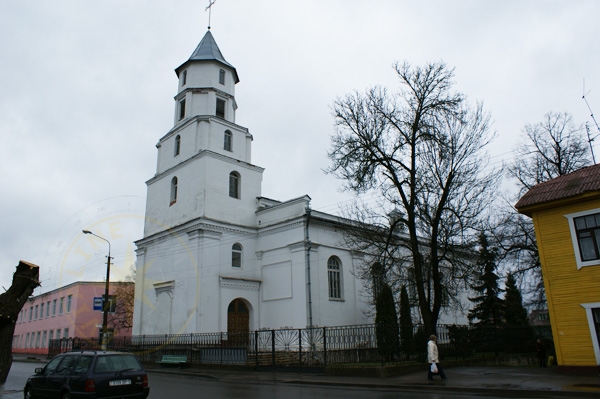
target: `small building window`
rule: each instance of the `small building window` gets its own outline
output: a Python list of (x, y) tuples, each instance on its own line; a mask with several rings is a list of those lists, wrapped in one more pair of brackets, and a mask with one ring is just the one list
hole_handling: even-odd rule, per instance
[(220, 69), (219, 72), (219, 83), (223, 85), (225, 84), (225, 71), (222, 69)]
[(68, 295), (67, 300), (67, 313), (71, 313), (72, 303), (73, 295)]
[(178, 191), (178, 179), (177, 177), (173, 177), (171, 181), (170, 201), (170, 206), (171, 206), (176, 203), (177, 199)]
[(565, 215), (569, 222), (572, 243), (574, 250), (576, 263), (578, 268), (590, 266), (600, 265), (600, 208), (591, 210)]
[(174, 156), (176, 156), (180, 154), (181, 141), (181, 137), (182, 136), (178, 135), (175, 137), (174, 150)]
[(240, 192), (239, 188), (240, 178), (239, 174), (236, 172), (231, 172), (229, 176), (229, 196), (233, 198), (240, 198)]
[(66, 298), (62, 297), (60, 298), (59, 309), (59, 315), (62, 315), (64, 312), (64, 299)]
[(182, 120), (185, 116), (185, 114), (186, 100), (184, 99), (179, 102), (179, 120)]
[(216, 104), (216, 116), (221, 118), (225, 118), (225, 100), (218, 98), (217, 97)]
[(184, 70), (182, 74), (182, 86), (185, 85), (186, 85), (187, 81), (187, 70)]
[(600, 213), (588, 215), (574, 218), (575, 227), (582, 261), (586, 261), (600, 259)]
[(232, 261), (231, 265), (232, 267), (241, 268), (242, 262), (242, 246), (237, 243), (232, 245)]
[(42, 318), (44, 318), (44, 303), (41, 303), (40, 306), (40, 313), (39, 317)]
[(329, 299), (342, 299), (341, 274), (341, 262), (337, 257), (333, 256), (329, 258), (327, 265), (328, 273), (328, 277)]
[(52, 312), (52, 316), (55, 316), (56, 315), (57, 299), (54, 299), (53, 302)]
[(224, 132), (224, 150), (228, 151), (232, 151), (232, 132), (228, 130)]
[(46, 305), (46, 317), (49, 317), (50, 315), (50, 303), (52, 302), (48, 301)]

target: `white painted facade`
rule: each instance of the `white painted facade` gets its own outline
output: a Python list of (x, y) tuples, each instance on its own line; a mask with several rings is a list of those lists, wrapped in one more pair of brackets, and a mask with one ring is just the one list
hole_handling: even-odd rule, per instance
[[(369, 309), (361, 281), (352, 273), (363, 259), (341, 245), (343, 227), (348, 222), (334, 216), (310, 210), (309, 195), (283, 202), (263, 198), (261, 191), (263, 169), (251, 163), (252, 136), (247, 129), (235, 123), (235, 85), (239, 80), (235, 68), (225, 61), (209, 30), (189, 60), (176, 69), (179, 80), (175, 102), (174, 127), (158, 141), (157, 173), (147, 183), (147, 202), (144, 238), (137, 241), (137, 269), (133, 335), (215, 332), (228, 332), (228, 311), (233, 300), (241, 300), (248, 310), (248, 329), (292, 327), (354, 325), (374, 322), (367, 314)], [(338, 261), (340, 281), (338, 295), (331, 290), (328, 262), (333, 256)], [(232, 173), (239, 179), (237, 198), (230, 196), (230, 177)], [(242, 254), (238, 265), (234, 254)], [(220, 111), (216, 103), (222, 101)]]
[[(175, 102), (174, 127), (159, 140), (156, 175), (147, 181), (147, 205), (144, 238), (137, 242), (137, 269), (134, 335), (147, 334), (212, 332), (228, 331), (228, 309), (233, 300), (240, 298), (249, 310), (249, 329), (359, 324), (372, 322), (366, 315), (367, 305), (361, 298), (361, 287), (353, 272), (357, 261), (351, 251), (341, 247), (340, 218), (312, 211), (309, 217), (310, 197), (306, 196), (282, 202), (262, 197), (261, 188), (263, 169), (251, 163), (252, 136), (247, 129), (235, 123), (237, 70), (224, 60), (209, 30), (190, 59), (175, 70), (179, 79)], [(339, 259), (341, 288), (339, 298), (330, 298), (327, 262), (332, 255)], [(233, 172), (239, 177), (239, 195), (236, 199), (230, 195), (230, 176)], [(241, 248), (241, 265), (233, 265), (234, 244)], [(217, 116), (217, 98), (225, 101), (224, 114)], [(173, 178), (177, 178), (176, 199), (173, 195)], [(312, 243), (309, 256), (306, 223), (309, 222), (308, 238)], [(225, 142), (225, 134), (231, 134), (230, 149)], [(185, 98), (185, 111), (180, 109)]]

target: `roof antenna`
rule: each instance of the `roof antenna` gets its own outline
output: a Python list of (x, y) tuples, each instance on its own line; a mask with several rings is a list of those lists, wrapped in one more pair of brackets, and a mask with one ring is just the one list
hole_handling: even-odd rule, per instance
[(205, 11), (209, 10), (208, 28), (209, 31), (211, 28), (210, 23), (211, 25), (211, 18), (212, 6), (215, 4), (216, 0), (209, 0), (209, 4), (205, 9)]
[[(589, 92), (585, 93), (585, 78), (583, 81), (583, 94), (582, 98), (585, 102), (590, 112), (590, 115), (592, 119), (596, 126), (597, 131), (600, 132), (600, 127), (598, 123), (595, 118), (590, 106), (586, 98), (586, 96)], [(592, 137), (591, 138), (589, 125), (586, 121), (586, 128), (588, 139), (588, 141), (590, 148), (593, 163), (596, 164), (595, 158), (593, 150), (592, 141), (598, 136)]]

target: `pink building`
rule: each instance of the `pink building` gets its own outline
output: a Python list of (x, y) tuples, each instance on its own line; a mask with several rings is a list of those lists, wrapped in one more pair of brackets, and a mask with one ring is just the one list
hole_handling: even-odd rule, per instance
[[(76, 282), (64, 287), (36, 296), (30, 297), (22, 309), (16, 323), (13, 339), (12, 353), (47, 354), (50, 340), (64, 338), (81, 337), (79, 338), (100, 337), (103, 317), (101, 299), (104, 294), (105, 282)], [(114, 331), (114, 336), (131, 336), (131, 328)], [(134, 283), (111, 282), (109, 294), (113, 295), (117, 285), (130, 284)], [(109, 320), (109, 332), (111, 326)]]

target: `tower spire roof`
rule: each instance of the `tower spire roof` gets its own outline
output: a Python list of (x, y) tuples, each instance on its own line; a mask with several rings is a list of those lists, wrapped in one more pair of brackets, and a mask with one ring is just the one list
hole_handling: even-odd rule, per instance
[(185, 63), (178, 67), (175, 71), (179, 76), (179, 70), (185, 65), (190, 62), (197, 61), (216, 61), (232, 69), (237, 84), (239, 80), (235, 67), (226, 61), (221, 52), (210, 30), (208, 30), (190, 57)]

